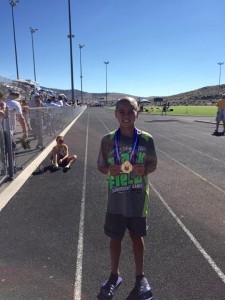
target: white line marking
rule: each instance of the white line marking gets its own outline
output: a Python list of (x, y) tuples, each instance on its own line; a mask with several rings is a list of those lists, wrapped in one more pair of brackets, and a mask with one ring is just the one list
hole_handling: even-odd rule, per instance
[(103, 126), (104, 128), (105, 126), (105, 128), (109, 133), (110, 131), (110, 130), (98, 116), (97, 114), (98, 121), (99, 120)]
[[(179, 135), (181, 135), (189, 138), (194, 140), (198, 140), (198, 143), (200, 141), (198, 137), (196, 137), (186, 134), (179, 132)], [(225, 148), (225, 147), (221, 145), (214, 142), (211, 142), (204, 140), (204, 143), (210, 144), (218, 147)], [(201, 134), (203, 134), (202, 132)], [(207, 135), (209, 135), (208, 133)]]
[(216, 264), (213, 259), (209, 256), (201, 245), (196, 239), (193, 235), (186, 227), (173, 211), (160, 194), (154, 187), (149, 181), (149, 183), (152, 189), (156, 194), (160, 200), (167, 209), (169, 212), (180, 226), (197, 248), (207, 261), (224, 283), (225, 283), (225, 275), (222, 271)]
[(88, 142), (89, 116), (89, 112), (88, 115), (87, 128), (86, 135), (85, 156), (84, 165), (84, 169), (83, 182), (82, 191), (81, 208), (80, 213), (79, 232), (77, 250), (76, 272), (75, 278), (74, 291), (74, 300), (80, 300), (81, 298), (82, 282), (82, 274), (83, 254), (84, 234), (84, 226), (85, 206), (85, 195), (86, 191), (87, 171), (87, 158)]
[[(35, 170), (40, 163), (45, 159), (52, 149), (53, 145), (55, 145), (55, 141), (52, 141), (27, 167), (11, 182), (9, 183), (3, 183), (8, 186), (0, 193), (0, 212), (7, 204), (11, 199), (18, 191)], [(85, 108), (74, 120), (74, 121), (64, 129), (60, 134), (65, 135), (68, 130), (70, 129), (80, 116), (85, 110)]]
[(195, 149), (188, 146), (182, 143), (178, 142), (175, 140), (167, 137), (161, 134), (157, 133), (160, 136), (168, 140), (172, 141), (172, 142), (182, 146), (188, 149), (196, 152), (200, 154), (208, 157), (221, 163), (225, 164), (225, 161), (221, 161), (221, 160), (216, 158), (212, 156), (207, 154)]
[(156, 147), (157, 151), (161, 152), (163, 154), (168, 157), (172, 160), (176, 162), (176, 163), (180, 165), (192, 173), (200, 178), (204, 181), (208, 183), (208, 184), (212, 186), (224, 194), (225, 194), (225, 190), (222, 189), (213, 183), (209, 181), (205, 178), (203, 177), (199, 174), (189, 168), (172, 157), (163, 151)]

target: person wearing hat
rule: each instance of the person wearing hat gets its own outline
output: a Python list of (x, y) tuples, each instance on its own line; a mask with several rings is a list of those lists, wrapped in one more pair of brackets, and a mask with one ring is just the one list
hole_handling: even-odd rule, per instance
[(27, 139), (28, 133), (26, 122), (22, 112), (22, 108), (20, 103), (21, 99), (21, 96), (19, 92), (11, 91), (10, 92), (8, 96), (4, 101), (9, 110), (10, 124), (11, 133), (14, 134), (15, 130), (16, 122), (16, 118), (17, 118), (22, 128), (23, 132), (23, 137)]
[[(216, 135), (224, 135), (225, 133), (225, 94), (222, 94), (222, 98), (218, 100), (217, 105), (218, 108), (216, 118), (216, 128), (213, 134)], [(223, 132), (221, 133), (219, 133), (219, 125), (222, 120), (223, 124)]]
[(16, 129), (16, 120), (18, 120), (23, 132), (23, 135), (20, 140), (21, 144), (24, 149), (30, 149), (30, 146), (28, 138), (28, 131), (26, 122), (22, 112), (22, 108), (20, 103), (21, 99), (21, 96), (19, 92), (11, 90), (6, 100), (3, 96), (4, 106), (4, 115), (3, 124), (4, 132), (6, 132), (6, 118), (8, 114), (9, 120), (10, 132), (11, 136), (13, 153), (14, 165), (14, 167), (16, 167), (15, 162), (15, 154), (16, 144), (13, 137), (14, 134)]
[[(30, 109), (30, 123), (34, 139), (35, 139), (38, 137), (37, 130), (38, 132), (37, 125), (38, 117), (35, 110), (33, 108), (39, 107), (43, 107), (44, 105), (41, 99), (41, 95), (38, 93), (34, 93), (32, 97), (29, 102), (29, 107), (33, 109)], [(37, 104), (38, 102), (38, 106)]]
[[(29, 103), (29, 107), (36, 107), (35, 101), (37, 100), (41, 100), (41, 98), (40, 94), (39, 93), (35, 93), (31, 99), (30, 99)], [(41, 101), (42, 105), (40, 106), (44, 106), (43, 105), (42, 101)]]

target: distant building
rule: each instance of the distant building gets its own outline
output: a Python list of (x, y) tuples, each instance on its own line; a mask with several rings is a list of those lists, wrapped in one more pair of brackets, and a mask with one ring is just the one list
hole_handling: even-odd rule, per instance
[(156, 97), (152, 100), (157, 104), (160, 103), (161, 106), (161, 103), (165, 100), (161, 97)]

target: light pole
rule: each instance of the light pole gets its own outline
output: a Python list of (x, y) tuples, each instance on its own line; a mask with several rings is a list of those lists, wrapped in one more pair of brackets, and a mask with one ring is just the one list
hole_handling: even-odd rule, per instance
[(82, 48), (86, 45), (79, 44), (80, 54), (80, 72), (81, 86), (81, 104), (83, 104), (83, 98), (82, 83), (82, 78), (83, 80), (82, 71), (82, 59), (81, 52)]
[(68, 37), (70, 40), (70, 58), (71, 74), (71, 87), (72, 97), (72, 101), (76, 100), (74, 98), (74, 84), (73, 67), (73, 56), (72, 49), (73, 51), (72, 42), (72, 38), (74, 38), (74, 35), (72, 35), (71, 17), (70, 2), (70, 0), (68, 0), (69, 17), (69, 33)]
[(34, 75), (34, 80), (36, 83), (37, 79), (36, 81), (36, 75), (35, 60), (34, 49), (33, 34), (39, 29), (34, 29), (30, 27), (31, 36), (32, 42), (32, 46), (33, 60)]
[(107, 67), (109, 63), (109, 61), (105, 61), (107, 62), (104, 62), (106, 67), (106, 105), (107, 103)]
[(220, 87), (221, 74), (221, 68), (224, 63), (225, 62), (219, 62), (218, 65), (220, 66), (219, 77), (219, 85)]
[(12, 9), (12, 15), (13, 27), (14, 43), (15, 54), (16, 64), (17, 79), (19, 79), (18, 61), (17, 56), (16, 38), (15, 30), (14, 15), (14, 8), (17, 4), (18, 2), (19, 4), (19, 0), (13, 1), (13, 0), (8, 3), (11, 5)]

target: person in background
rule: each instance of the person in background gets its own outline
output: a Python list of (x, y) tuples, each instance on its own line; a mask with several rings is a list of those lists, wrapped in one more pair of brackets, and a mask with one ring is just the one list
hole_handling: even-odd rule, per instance
[(167, 104), (165, 103), (164, 102), (161, 114), (162, 116), (164, 112), (165, 116), (166, 114), (167, 108)]
[(41, 106), (43, 106), (43, 102), (41, 100), (41, 95), (38, 93), (34, 93), (29, 102), (29, 107), (36, 107), (35, 103), (36, 99), (40, 99), (41, 103)]
[(35, 101), (35, 108), (37, 108), (33, 110), (34, 121), (35, 125), (35, 130), (36, 136), (38, 140), (36, 147), (36, 149), (43, 150), (44, 148), (43, 142), (44, 134), (44, 117), (43, 104), (40, 98), (36, 98)]
[(63, 167), (63, 172), (65, 173), (70, 169), (72, 164), (74, 163), (77, 158), (77, 155), (69, 155), (68, 147), (64, 142), (64, 137), (62, 136), (58, 136), (57, 135), (56, 140), (57, 145), (53, 147), (51, 157), (52, 165), (53, 163), (53, 168), (57, 170), (59, 167)]
[[(8, 114), (9, 118), (9, 121), (10, 131), (12, 142), (13, 155), (14, 163), (14, 168), (16, 171), (15, 154), (16, 144), (14, 139), (14, 135), (16, 128), (16, 120), (18, 120), (20, 125), (22, 129), (23, 135), (20, 140), (21, 141), (21, 145), (26, 149), (30, 149), (30, 146), (28, 138), (28, 131), (26, 122), (22, 112), (22, 108), (20, 103), (21, 99), (21, 96), (19, 92), (15, 91), (10, 91), (8, 96), (7, 99), (3, 99), (6, 106), (5, 118)], [(4, 126), (4, 131), (6, 131), (6, 119), (4, 119), (3, 128)]]
[(3, 120), (6, 116), (6, 105), (3, 100), (4, 100), (4, 94), (0, 89), (0, 146), (1, 164), (1, 175), (5, 175), (6, 173), (6, 163), (5, 146), (5, 136), (3, 126)]
[(37, 129), (38, 131), (37, 124), (37, 120), (38, 114), (36, 112), (37, 103), (39, 103), (41, 104), (37, 106), (43, 106), (43, 105), (40, 94), (39, 93), (35, 93), (31, 99), (30, 99), (29, 103), (30, 113), (29, 118), (30, 116), (30, 123), (31, 129), (34, 139), (37, 139), (38, 137), (38, 136)]
[(118, 101), (116, 105), (115, 116), (119, 124), (119, 128), (109, 133), (102, 138), (97, 164), (97, 167), (100, 172), (107, 175), (108, 193), (107, 210), (104, 228), (105, 233), (110, 239), (111, 274), (108, 279), (101, 287), (98, 299), (112, 299), (116, 289), (122, 281), (119, 270), (119, 264), (121, 249), (121, 244), (126, 230), (129, 230), (129, 235), (132, 241), (135, 266), (135, 272), (136, 280), (134, 289), (129, 293), (136, 299), (152, 299), (152, 292), (146, 276), (144, 272), (144, 237), (147, 233), (146, 217), (148, 212), (149, 192), (148, 175), (156, 170), (157, 164), (157, 159), (153, 139), (149, 133), (139, 130), (134, 126), (136, 118), (138, 117), (138, 103), (133, 97), (124, 97)]
[(5, 117), (6, 103), (4, 101), (4, 94), (0, 89), (0, 116), (1, 118)]
[[(222, 98), (218, 100), (217, 105), (218, 108), (216, 118), (216, 128), (213, 134), (216, 135), (224, 135), (225, 133), (225, 94), (222, 94)], [(223, 130), (220, 134), (219, 131), (219, 127), (221, 120), (223, 124)]]
[(32, 130), (30, 123), (30, 118), (29, 114), (30, 114), (29, 110), (29, 106), (26, 100), (22, 100), (21, 103), (23, 115), (25, 119), (28, 129), (29, 132), (33, 131)]

